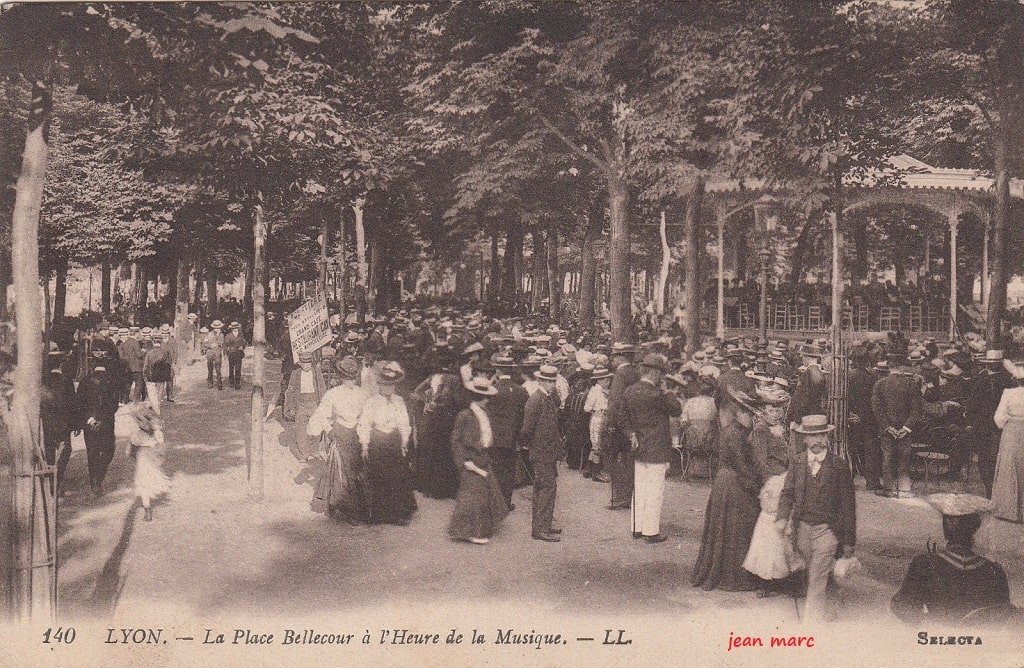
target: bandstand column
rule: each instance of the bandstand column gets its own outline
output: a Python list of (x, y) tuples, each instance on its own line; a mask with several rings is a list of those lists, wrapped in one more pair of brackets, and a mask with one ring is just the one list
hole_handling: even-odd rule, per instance
[(950, 317), (949, 322), (949, 337), (951, 342), (955, 340), (956, 333), (957, 311), (957, 258), (958, 254), (957, 245), (957, 238), (959, 218), (959, 209), (953, 208), (948, 213), (948, 221), (950, 232), (950, 241), (949, 300)]

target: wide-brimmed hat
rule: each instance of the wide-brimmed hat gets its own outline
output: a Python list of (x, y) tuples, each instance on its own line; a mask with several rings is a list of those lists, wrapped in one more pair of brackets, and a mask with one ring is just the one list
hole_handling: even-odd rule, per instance
[(464, 388), (468, 391), (476, 395), (483, 396), (493, 396), (498, 394), (498, 390), (487, 377), (477, 376), (464, 383)]
[(599, 380), (607, 378), (611, 378), (613, 375), (607, 367), (603, 366), (596, 366), (593, 370), (590, 376), (591, 380)]
[(749, 395), (743, 390), (726, 386), (726, 391), (733, 400), (751, 413), (755, 412), (758, 406), (762, 401), (760, 398)]
[(824, 351), (819, 346), (812, 344), (803, 344), (800, 349), (800, 353), (802, 356), (819, 358), (824, 355)]
[(680, 372), (675, 374), (669, 374), (665, 376), (666, 380), (671, 382), (681, 387), (685, 386), (687, 384), (687, 380)]
[(343, 343), (359, 343), (361, 339), (358, 333), (354, 331), (348, 331), (343, 339)]
[(914, 350), (909, 353), (907, 359), (908, 361), (915, 362), (924, 360), (924, 356), (920, 350)]
[(986, 350), (984, 358), (980, 360), (982, 363), (993, 364), (1002, 364), (1004, 357), (1004, 350), (988, 349), (990, 350)]
[(478, 342), (474, 342), (469, 345), (465, 347), (462, 353), (464, 356), (485, 350), (482, 344)]
[(170, 325), (165, 323), (160, 326), (159, 330), (163, 333), (167, 333), (171, 331), (171, 327)]
[(831, 433), (835, 429), (834, 425), (829, 424), (827, 415), (807, 415), (802, 417), (800, 422), (794, 429), (795, 432), (806, 435)]
[(152, 334), (153, 330), (151, 327), (146, 326), (141, 329), (141, 334), (145, 336), (148, 336)]
[(230, 328), (234, 329), (235, 328), (240, 328), (241, 326), (239, 322), (237, 321), (232, 321), (230, 324)]
[(668, 360), (666, 356), (658, 353), (652, 353), (644, 356), (640, 364), (643, 367), (655, 369), (665, 372), (668, 371)]
[(533, 374), (535, 378), (539, 380), (552, 381), (557, 380), (558, 370), (555, 366), (544, 364)]
[(612, 344), (611, 349), (612, 354), (631, 354), (635, 352), (635, 346), (631, 344), (622, 342), (616, 342)]
[(509, 369), (518, 367), (518, 365), (512, 357), (508, 356), (498, 356), (492, 359), (492, 365), (498, 369), (507, 368)]
[(389, 385), (394, 385), (403, 379), (405, 375), (404, 371), (397, 362), (387, 362), (380, 370), (378, 374), (378, 384)]
[(925, 496), (924, 500), (943, 515), (952, 516), (961, 516), (991, 512), (994, 508), (993, 503), (987, 499), (973, 494), (944, 492), (945, 493), (935, 493)]
[(210, 328), (215, 330), (224, 328), (223, 327), (223, 322), (218, 319), (219, 320), (215, 320), (210, 324)]
[(187, 315), (187, 319), (194, 321), (198, 319), (198, 315), (195, 313), (188, 313)]
[(360, 366), (358, 361), (352, 355), (348, 355), (341, 358), (336, 359), (334, 365), (336, 370), (343, 378), (354, 379), (358, 378), (360, 374)]

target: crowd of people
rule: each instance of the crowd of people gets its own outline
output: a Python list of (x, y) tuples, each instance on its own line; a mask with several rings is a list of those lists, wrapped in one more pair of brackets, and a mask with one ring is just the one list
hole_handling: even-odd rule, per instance
[[(695, 586), (769, 596), (799, 592), (807, 598), (802, 613), (809, 620), (834, 618), (834, 578), (857, 569), (855, 475), (882, 497), (909, 497), (916, 451), (940, 452), (947, 468), (940, 472), (957, 503), (1014, 523), (1024, 520), (1024, 435), (1017, 427), (1024, 422), (1024, 367), (973, 336), (949, 346), (900, 337), (858, 345), (849, 351), (848, 449), (839, 449), (828, 416), (834, 360), (829, 341), (783, 342), (726, 341), (684, 354), (682, 337), (664, 336), (635, 346), (588, 332), (567, 331), (538, 318), (496, 318), (444, 308), (412, 308), (343, 329), (330, 347), (286, 365), (280, 400), (287, 426), (283, 439), (296, 456), (318, 469), (314, 508), (345, 522), (409, 524), (417, 510), (416, 492), (431, 498), (456, 499), (448, 533), (454, 539), (482, 545), (494, 538), (506, 513), (514, 511), (513, 490), (532, 486), (531, 538), (549, 543), (565, 539), (557, 523), (559, 462), (594, 482), (609, 484), (607, 509), (628, 511), (631, 537), (653, 545), (666, 541), (661, 520), (666, 477), (706, 470), (712, 478), (700, 553), (691, 577)], [(962, 598), (976, 608), (927, 604), (927, 609), (966, 612), (982, 607), (1012, 611), (1002, 568), (985, 560), (989, 598)], [(943, 520), (957, 529), (949, 533), (955, 561), (978, 577), (976, 555), (963, 559), (972, 544), (971, 521)], [(939, 587), (922, 594), (918, 563), (893, 608), (904, 614), (909, 599), (948, 592)], [(975, 461), (988, 498), (967, 494), (969, 469)], [(952, 518), (952, 505), (933, 494), (926, 499)]]
[[(942, 514), (948, 545), (915, 559), (892, 606), (906, 620), (941, 615), (951, 622), (980, 610), (1012, 613), (1004, 570), (971, 551), (982, 513), (1017, 524), (1024, 520), (1024, 364), (1015, 354), (989, 348), (974, 334), (950, 345), (894, 335), (847, 350), (846, 445), (841, 449), (828, 418), (837, 358), (826, 338), (802, 342), (735, 340), (711, 343), (687, 354), (682, 335), (659, 336), (637, 344), (613, 341), (606, 333), (565, 330), (538, 317), (494, 318), (466, 309), (424, 306), (391, 311), (357, 326), (334, 319), (335, 337), (329, 346), (294, 357), (283, 316), (270, 315), (271, 356), (282, 356), (281, 389), (275, 402), (285, 425), (281, 441), (316, 473), (313, 508), (343, 522), (406, 525), (416, 516), (418, 496), (454, 500), (448, 535), (455, 540), (484, 545), (495, 538), (519, 488), (532, 487), (531, 538), (548, 543), (566, 539), (558, 522), (558, 478), (567, 470), (608, 487), (608, 511), (627, 511), (631, 538), (655, 545), (668, 539), (661, 526), (666, 478), (706, 473), (711, 482), (699, 555), (691, 573), (694, 587), (804, 596), (803, 618), (816, 621), (835, 617), (835, 579), (857, 569), (855, 476), (863, 478), (865, 488), (885, 497), (910, 497), (919, 452), (937, 453), (950, 492), (926, 497)], [(136, 491), (150, 520), (153, 500), (168, 489), (160, 458), (163, 442), (161, 404), (172, 400), (178, 361), (205, 359), (208, 388), (222, 391), (225, 361), (229, 387), (238, 390), (247, 342), (238, 321), (204, 324), (191, 314), (186, 338), (179, 340), (170, 326), (118, 327), (102, 321), (65, 351), (50, 346), (42, 410), (46, 454), (61, 486), (73, 432), (84, 431), (90, 486), (98, 496), (115, 449), (115, 413), (128, 404)], [(975, 461), (985, 497), (967, 494)]]

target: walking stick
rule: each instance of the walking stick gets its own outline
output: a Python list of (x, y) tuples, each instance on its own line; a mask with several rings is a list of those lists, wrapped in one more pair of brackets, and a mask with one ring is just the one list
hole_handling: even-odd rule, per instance
[[(798, 621), (801, 621), (801, 615), (799, 605), (799, 597), (796, 589), (791, 588), (791, 595), (794, 605)], [(786, 560), (787, 568), (792, 576), (793, 570), (792, 565), (789, 558), (788, 549), (784, 551), (784, 559)], [(793, 538), (787, 540), (793, 545), (794, 550), (796, 549), (795, 542), (795, 529), (792, 534)]]

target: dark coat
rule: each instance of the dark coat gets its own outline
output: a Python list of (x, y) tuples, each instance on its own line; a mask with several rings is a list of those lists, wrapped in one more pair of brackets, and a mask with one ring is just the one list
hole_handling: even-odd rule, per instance
[(120, 389), (118, 379), (108, 371), (93, 371), (85, 377), (79, 385), (77, 392), (77, 396), (79, 408), (78, 415), (78, 428), (83, 428), (90, 417), (101, 423), (108, 422), (112, 425), (119, 403)]
[(619, 430), (619, 414), (622, 409), (622, 400), (626, 389), (640, 380), (640, 375), (635, 365), (627, 362), (616, 369), (609, 388), (608, 401), (608, 409), (604, 432), (602, 436), (602, 449), (605, 454), (612, 456), (629, 448), (628, 438)]
[(526, 405), (530, 394), (519, 384), (508, 378), (500, 378), (494, 383), (499, 393), (489, 399), (486, 410), (491, 420), (494, 442), (492, 447), (515, 449), (517, 441), (523, 422)]
[[(301, 400), (301, 375), (302, 371), (301, 367), (295, 367), (291, 372), (288, 385), (285, 392), (283, 408), (283, 416), (285, 420), (294, 420), (297, 409)], [(314, 367), (311, 371), (314, 378), (314, 383), (315, 395), (317, 402), (327, 390), (326, 380), (322, 373), (318, 373)]]
[(451, 446), (453, 460), (457, 468), (462, 471), (464, 462), (470, 461), (482, 468), (487, 467), (487, 459), (482, 450), (482, 437), (479, 422), (471, 409), (463, 409), (457, 416), (454, 423), (451, 439)]
[(669, 463), (672, 459), (671, 435), (669, 428), (669, 418), (681, 415), (682, 407), (676, 397), (655, 387), (650, 383), (642, 380), (626, 388), (622, 400), (622, 409), (618, 412), (619, 428), (628, 438), (631, 434), (636, 434), (639, 446), (635, 453), (636, 461), (648, 463)]
[(519, 438), (520, 445), (529, 449), (529, 461), (534, 462), (551, 464), (558, 461), (562, 455), (562, 447), (558, 421), (559, 403), (556, 393), (546, 394), (541, 389), (531, 394), (526, 404), (523, 423)]
[(825, 401), (828, 389), (828, 383), (819, 366), (815, 365), (806, 369), (801, 374), (794, 390), (787, 417), (789, 421), (799, 423), (804, 416), (810, 415), (823, 414)]
[(923, 416), (924, 404), (923, 397), (920, 390), (919, 379), (915, 376), (899, 373), (894, 373), (877, 381), (873, 387), (871, 401), (872, 408), (880, 433), (884, 435), (889, 427), (899, 428), (906, 426), (912, 429)]
[(862, 425), (873, 427), (876, 423), (871, 403), (871, 399), (876, 378), (870, 371), (860, 368), (852, 368), (848, 375), (848, 402), (849, 412), (857, 415), (860, 419)]
[[(827, 511), (828, 519), (827, 524), (837, 538), (840, 549), (845, 546), (854, 547), (856, 540), (856, 515), (854, 487), (849, 467), (829, 452), (821, 464), (818, 477), (823, 489), (823, 493), (829, 504)], [(809, 473), (806, 451), (794, 454), (790, 459), (790, 463), (780, 497), (776, 517), (789, 519), (802, 513), (804, 509), (807, 480)]]

